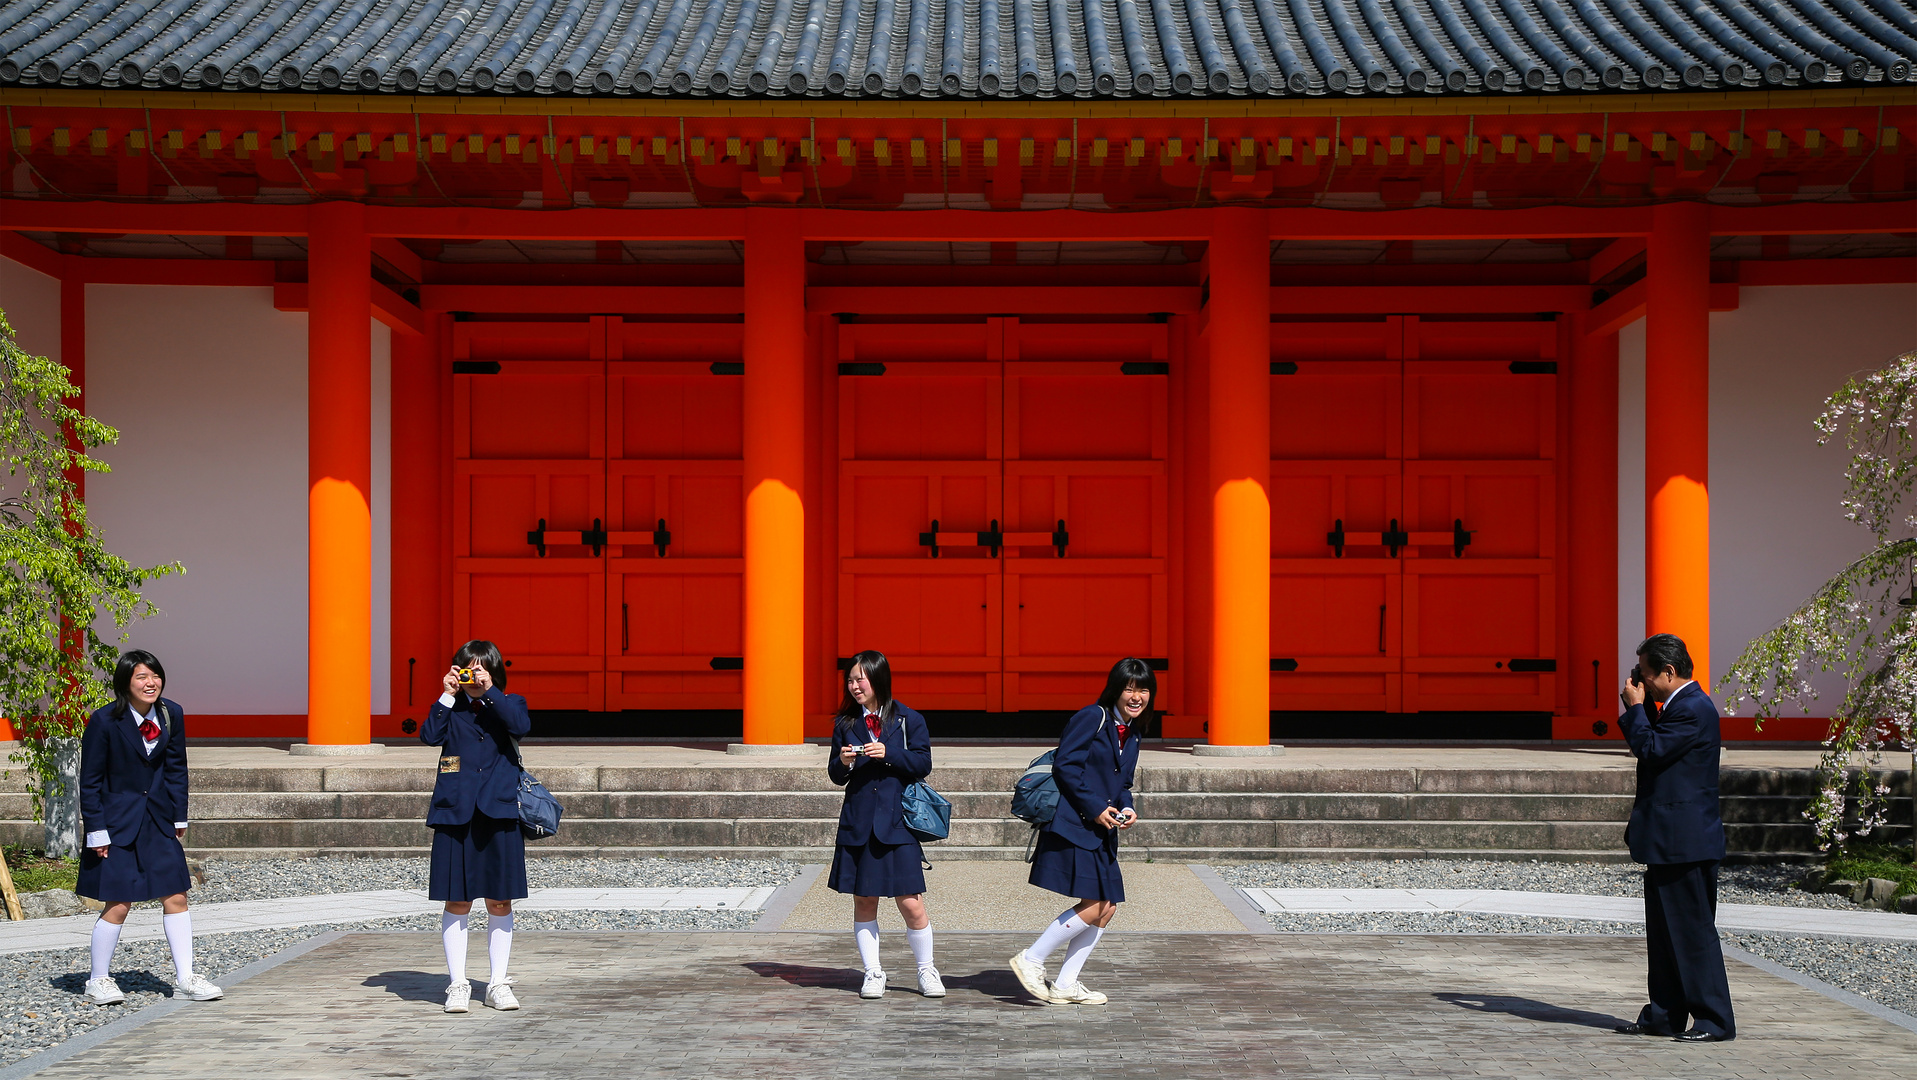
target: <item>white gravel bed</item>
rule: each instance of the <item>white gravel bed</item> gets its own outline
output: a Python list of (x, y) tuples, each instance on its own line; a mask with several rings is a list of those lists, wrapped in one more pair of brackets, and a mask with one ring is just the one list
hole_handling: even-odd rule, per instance
[(1903, 942), (1849, 941), (1752, 934), (1723, 934), (1725, 941), (1780, 965), (1807, 974), (1895, 1010), (1917, 1017), (1917, 944)]
[[(87, 1003), (81, 995), (91, 962), (85, 948), (0, 955), (0, 1067), (127, 1015), (128, 1011), (159, 1002), (172, 994), (174, 974), (171, 955), (164, 941), (126, 942), (117, 948), (111, 973), (128, 997), (125, 1005), (99, 1007)], [(195, 968), (217, 984), (237, 969), (329, 930), (439, 930), (437, 914), (404, 918), (195, 937)], [(528, 912), (516, 914), (514, 930), (739, 930), (749, 928), (758, 912), (679, 910), (675, 911), (598, 911)], [(473, 921), (479, 929), (469, 963), (469, 976), (480, 980), (485, 976), (483, 915)], [(537, 937), (515, 940), (515, 952), (538, 948)], [(230, 992), (244, 994), (243, 983)], [(537, 989), (520, 988), (523, 997)]]
[[(303, 896), (367, 890), (425, 888), (428, 882), (429, 858), (322, 857), (309, 859), (210, 860), (205, 863), (206, 883), (191, 890), (190, 899), (196, 903)], [(527, 859), (528, 882), (531, 887), (594, 888), (736, 887), (780, 886), (798, 876), (799, 863), (777, 860), (673, 859), (536, 859)]]
[[(1332, 862), (1271, 862), (1215, 867), (1227, 885), (1246, 888), (1290, 888), (1491, 889), (1641, 898), (1643, 868), (1635, 864), (1535, 862), (1435, 859)], [(1793, 887), (1807, 869), (1803, 866), (1730, 864), (1719, 867), (1719, 899), (1721, 903), (1852, 910), (1848, 898), (1808, 893)]]

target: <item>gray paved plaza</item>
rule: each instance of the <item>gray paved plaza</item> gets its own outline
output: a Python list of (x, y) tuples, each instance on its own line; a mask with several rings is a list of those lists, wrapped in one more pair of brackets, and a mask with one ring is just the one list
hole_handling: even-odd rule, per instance
[[(523, 1011), (448, 1016), (438, 1010), (445, 982), (437, 934), (352, 932), (238, 984), (225, 1002), (190, 1005), (50, 1067), (40, 1077), (191, 1076), (205, 1080), (361, 1077), (599, 1078), (619, 1075), (737, 1080), (882, 1077), (1529, 1077), (1877, 1077), (1917, 1075), (1917, 1034), (1740, 963), (1730, 966), (1742, 1037), (1731, 1044), (1694, 1046), (1612, 1033), (1641, 1003), (1643, 942), (1627, 938), (1113, 933), (1098, 947), (1084, 978), (1113, 997), (1108, 1007), (1044, 1007), (1022, 996), (1005, 963), (1026, 935), (956, 932), (939, 937), (939, 962), (952, 993), (940, 1002), (914, 993), (903, 935), (887, 935), (885, 960), (903, 984), (879, 1001), (860, 1001), (847, 933), (520, 933), (512, 957)], [(472, 973), (484, 977), (483, 946), (473, 950)]]

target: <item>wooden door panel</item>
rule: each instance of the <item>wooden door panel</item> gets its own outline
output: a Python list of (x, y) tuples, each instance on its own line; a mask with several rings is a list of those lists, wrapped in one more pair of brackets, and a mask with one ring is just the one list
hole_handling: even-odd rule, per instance
[(1400, 564), (1396, 559), (1348, 557), (1328, 567), (1322, 560), (1273, 560), (1271, 607), (1271, 653), (1278, 669), (1271, 674), (1273, 710), (1357, 709), (1395, 711), (1399, 706), (1398, 680), (1402, 614)]
[(1513, 669), (1512, 660), (1555, 663), (1555, 576), (1548, 560), (1466, 559), (1456, 560), (1407, 560), (1405, 581), (1406, 637), (1406, 706), (1408, 710), (1549, 710), (1555, 699), (1555, 672)]
[(711, 324), (625, 324), (613, 328), (620, 340), (608, 364), (607, 565), (607, 707), (611, 709), (734, 709), (742, 707), (742, 675), (725, 664), (743, 656), (743, 440), (742, 379), (713, 365), (738, 361), (741, 339), (737, 327)]
[(1471, 533), (1465, 553), (1472, 558), (1548, 558), (1554, 554), (1556, 529), (1555, 471), (1548, 462), (1426, 462), (1406, 462), (1405, 519), (1415, 539), (1432, 541), (1413, 545), (1420, 558), (1456, 558), (1455, 532), (1460, 526)]
[(517, 567), (502, 560), (470, 560), (463, 567), (456, 561), (454, 580), (454, 635), (460, 639), (492, 639), (512, 662), (509, 689), (526, 696), (530, 707), (546, 709), (602, 709), (604, 658), (599, 644), (603, 622), (603, 577), (595, 560), (550, 560)]
[(1395, 362), (1371, 362), (1305, 360), (1293, 362), (1295, 373), (1274, 375), (1271, 380), (1272, 459), (1311, 460), (1317, 459), (1394, 460), (1402, 455), (1402, 400), (1401, 365)]
[(1001, 707), (1002, 587), (1000, 559), (976, 538), (1004, 516), (1001, 454), (1003, 411), (997, 321), (989, 325), (842, 325), (839, 356), (845, 364), (883, 364), (883, 374), (841, 374), (838, 379), (839, 517), (839, 656), (870, 647), (885, 652), (893, 663), (895, 695), (916, 708), (996, 710)]
[[(1006, 559), (1006, 604), (1005, 693), (1007, 709), (1078, 709), (1094, 701), (1112, 664), (1122, 657), (1165, 657), (1168, 650), (1168, 597), (1161, 560), (1150, 559)], [(1160, 702), (1169, 701), (1172, 688), (1161, 674)]]
[(1510, 363), (1407, 361), (1405, 366), (1405, 455), (1406, 459), (1548, 460), (1556, 456), (1556, 379), (1551, 373), (1513, 374)]

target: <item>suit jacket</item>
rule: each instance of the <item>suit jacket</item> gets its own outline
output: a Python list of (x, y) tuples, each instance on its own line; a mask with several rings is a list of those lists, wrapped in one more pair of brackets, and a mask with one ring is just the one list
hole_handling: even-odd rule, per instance
[(1722, 860), (1727, 849), (1720, 808), (1719, 777), (1721, 742), (1719, 714), (1708, 695), (1695, 683), (1682, 688), (1652, 718), (1644, 705), (1634, 706), (1619, 718), (1620, 729), (1638, 760), (1636, 796), (1627, 830), (1627, 841), (1633, 860), (1646, 864), (1667, 864)]
[(83, 833), (108, 832), (110, 844), (126, 847), (133, 846), (143, 820), (149, 821), (170, 837), (179, 823), (188, 821), (188, 783), (183, 710), (174, 702), (161, 698), (171, 723), (162, 723), (160, 736), (151, 754), (144, 753), (144, 742), (130, 708), (117, 701), (92, 712), (82, 735), (79, 789)]
[(902, 794), (906, 786), (929, 775), (933, 767), (927, 723), (916, 711), (895, 702), (886, 708), (892, 715), (883, 722), (879, 741), (886, 747), (883, 760), (860, 758), (849, 768), (839, 759), (842, 747), (870, 742), (862, 718), (847, 731), (845, 724), (836, 724), (828, 764), (828, 775), (834, 784), (846, 787), (836, 839), (838, 844), (858, 846), (872, 840), (888, 845), (902, 844), (916, 840), (903, 824)]
[(1053, 820), (1042, 827), (1083, 849), (1094, 849), (1106, 843), (1113, 832), (1096, 823), (1099, 816), (1107, 807), (1126, 808), (1133, 807), (1132, 789), (1142, 732), (1135, 726), (1122, 748), (1119, 743), (1115, 713), (1094, 705), (1081, 710), (1068, 721), (1053, 759), (1053, 773), (1062, 799)]
[(452, 707), (435, 701), (419, 731), (422, 743), (442, 748), (437, 777), (426, 823), (430, 826), (456, 826), (470, 823), (475, 813), (504, 820), (518, 819), (517, 796), (520, 771), (505, 741), (526, 735), (531, 726), (525, 698), (493, 688), (476, 700), (457, 693)]

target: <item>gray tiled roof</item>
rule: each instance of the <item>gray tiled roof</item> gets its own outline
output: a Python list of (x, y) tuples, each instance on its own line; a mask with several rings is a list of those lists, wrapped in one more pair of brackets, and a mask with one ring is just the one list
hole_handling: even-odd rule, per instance
[(1905, 0), (10, 0), (0, 0), (0, 84), (419, 93), (544, 93), (686, 97), (1096, 98), (1338, 94), (1360, 96), (1795, 86), (1831, 82), (1908, 82), (1917, 52), (1917, 8)]

